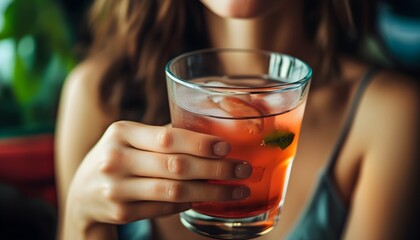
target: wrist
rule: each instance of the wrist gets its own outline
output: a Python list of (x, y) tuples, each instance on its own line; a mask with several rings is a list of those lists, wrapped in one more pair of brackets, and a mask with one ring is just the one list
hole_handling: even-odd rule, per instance
[(117, 239), (117, 233), (115, 225), (99, 222), (87, 216), (77, 202), (81, 202), (75, 200), (76, 204), (72, 204), (72, 200), (69, 199), (65, 210), (62, 229), (61, 240), (83, 239), (96, 240), (94, 239), (106, 240)]
[(88, 221), (84, 219), (79, 216), (74, 216), (78, 214), (69, 213), (64, 219), (64, 224), (62, 233), (61, 240), (67, 240), (78, 239), (82, 240), (84, 239), (95, 240), (95, 239), (102, 240), (113, 240), (117, 239), (117, 235), (116, 226), (111, 224), (96, 222), (92, 221)]

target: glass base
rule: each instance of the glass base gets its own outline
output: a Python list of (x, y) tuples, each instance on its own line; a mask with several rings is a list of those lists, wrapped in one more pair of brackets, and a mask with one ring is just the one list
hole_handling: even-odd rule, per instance
[(271, 231), (278, 223), (280, 212), (280, 207), (269, 210), (262, 214), (255, 216), (244, 218), (231, 219), (223, 218), (213, 217), (199, 213), (193, 210), (190, 210), (180, 213), (180, 219), (183, 225), (190, 230), (197, 233), (208, 237), (220, 239), (252, 239), (263, 235)]

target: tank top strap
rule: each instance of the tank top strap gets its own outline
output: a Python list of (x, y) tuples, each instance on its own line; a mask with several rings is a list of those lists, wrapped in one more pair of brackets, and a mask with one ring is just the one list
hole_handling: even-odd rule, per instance
[(363, 95), (367, 87), (373, 78), (376, 73), (378, 72), (379, 68), (375, 66), (368, 69), (360, 82), (358, 88), (355, 93), (350, 107), (345, 122), (335, 146), (331, 155), (326, 169), (326, 174), (330, 174), (334, 168), (335, 164), (337, 160), (350, 131), (352, 125), (359, 105)]

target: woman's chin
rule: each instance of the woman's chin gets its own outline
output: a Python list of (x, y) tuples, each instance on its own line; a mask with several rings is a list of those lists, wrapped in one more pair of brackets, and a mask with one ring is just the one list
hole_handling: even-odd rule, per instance
[(269, 1), (265, 0), (201, 0), (204, 5), (211, 11), (217, 15), (227, 18), (233, 18), (244, 19), (260, 17), (270, 11)]
[(227, 12), (223, 14), (218, 14), (222, 17), (228, 18), (241, 19), (249, 19), (256, 18), (262, 15), (255, 11), (244, 11), (240, 12), (234, 11), (236, 12)]

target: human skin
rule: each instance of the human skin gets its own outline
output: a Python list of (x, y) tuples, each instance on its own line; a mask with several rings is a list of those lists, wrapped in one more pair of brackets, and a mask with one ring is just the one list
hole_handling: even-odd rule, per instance
[(263, 16), (271, 13), (277, 9), (280, 5), (279, 2), (283, 2), (285, 1), (267, 0), (224, 0), (220, 1), (208, 0), (201, 0), (202, 3), (211, 11), (219, 16), (226, 18), (249, 19)]
[[(80, 64), (67, 79), (63, 91), (57, 128), (57, 170), (62, 212), (66, 212), (62, 225), (62, 239), (116, 239), (114, 224), (127, 223), (137, 219), (153, 218), (156, 239), (208, 239), (190, 232), (180, 225), (177, 213), (189, 207), (189, 202), (198, 200), (207, 201), (215, 197), (223, 201), (233, 196), (233, 189), (215, 189), (210, 186), (197, 185), (192, 179), (235, 179), (236, 165), (230, 165), (221, 159), (229, 150), (222, 139), (173, 128), (169, 126), (158, 127), (129, 122), (118, 122), (117, 93), (111, 113), (102, 111), (98, 101), (100, 76), (95, 75), (96, 69), (103, 66), (100, 59), (90, 59)], [(349, 207), (349, 217), (345, 228), (344, 239), (404, 239), (403, 229), (410, 211), (407, 202), (416, 191), (413, 183), (418, 165), (416, 150), (418, 135), (412, 133), (418, 129), (419, 115), (418, 86), (409, 78), (393, 72), (381, 71), (376, 75), (364, 94), (349, 136), (334, 169), (334, 181), (343, 200)], [(297, 154), (294, 163), (285, 204), (278, 227), (259, 239), (284, 239), (308, 201), (320, 170), (324, 167), (339, 134), (355, 89), (369, 66), (342, 55), (338, 62), (342, 69), (341, 80), (335, 84), (324, 84), (311, 88), (308, 99)], [(258, 48), (291, 54), (308, 62), (314, 69), (314, 82), (319, 81), (317, 74), (318, 64), (315, 60), (319, 53), (312, 43), (305, 40), (302, 20), (301, 1), (292, 1), (267, 9), (264, 1), (248, 1), (255, 11), (239, 7), (237, 0), (223, 1), (203, 1), (208, 9), (206, 16), (209, 26), (210, 41), (213, 47)], [(212, 152), (214, 144), (222, 141), (221, 155), (216, 155)], [(196, 194), (203, 187), (218, 194)], [(218, 10), (223, 2), (229, 4), (229, 11)], [(183, 156), (174, 165), (166, 164), (177, 159), (175, 155)], [(195, 171), (211, 167), (217, 171)], [(245, 191), (236, 196), (247, 197)], [(185, 139), (190, 139), (192, 144), (185, 144)], [(241, 177), (246, 177), (246, 173), (238, 173)], [(159, 180), (151, 183), (151, 177)], [(153, 201), (145, 205), (144, 200)]]

